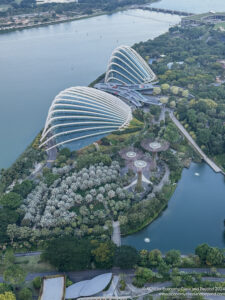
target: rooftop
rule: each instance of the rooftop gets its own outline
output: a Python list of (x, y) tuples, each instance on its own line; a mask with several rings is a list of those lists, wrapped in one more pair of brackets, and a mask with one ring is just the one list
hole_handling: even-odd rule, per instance
[(57, 300), (64, 300), (65, 286), (65, 277), (60, 275), (61, 276), (54, 276), (44, 277), (42, 287), (41, 293), (40, 300), (48, 300), (52, 299)]
[(95, 295), (104, 290), (110, 282), (112, 278), (112, 273), (106, 273), (97, 276), (90, 280), (87, 280), (76, 283), (70, 286), (66, 289), (66, 295), (65, 299), (72, 299), (80, 297), (91, 296)]

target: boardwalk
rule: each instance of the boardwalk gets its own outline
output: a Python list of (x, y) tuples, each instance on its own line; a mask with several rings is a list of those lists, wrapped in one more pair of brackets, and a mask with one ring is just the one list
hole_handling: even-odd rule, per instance
[(121, 241), (120, 226), (119, 221), (113, 221), (112, 226), (113, 224), (113, 229), (112, 240), (118, 247), (121, 246)]
[(183, 126), (176, 118), (173, 113), (173, 112), (170, 111), (169, 114), (171, 119), (181, 132), (187, 139), (189, 142), (193, 147), (199, 154), (206, 163), (217, 173), (223, 173), (224, 175), (224, 172), (209, 158), (208, 157), (201, 149), (196, 143), (187, 131)]

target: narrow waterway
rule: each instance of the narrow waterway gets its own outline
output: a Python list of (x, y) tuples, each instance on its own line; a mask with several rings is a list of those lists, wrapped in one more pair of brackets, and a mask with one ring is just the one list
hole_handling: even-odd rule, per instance
[(170, 25), (174, 25), (180, 21), (180, 17), (148, 12), (140, 10), (129, 10), (111, 15), (104, 15), (93, 18), (19, 31), (0, 35), (0, 142), (0, 168), (9, 166), (24, 150), (36, 135), (43, 127), (49, 106), (51, 102), (58, 92), (71, 86), (82, 85), (87, 85), (105, 71), (111, 53), (116, 46), (123, 44), (132, 45), (136, 42), (144, 41), (150, 38), (152, 39), (167, 31)]
[[(122, 239), (122, 244), (126, 244), (134, 246), (138, 249), (159, 249), (164, 253), (171, 249), (178, 249), (185, 254), (192, 253), (198, 244), (205, 243), (222, 248), (225, 246), (224, 231), (225, 207), (225, 183), (224, 176), (220, 174), (216, 174), (206, 163), (198, 164), (192, 163), (189, 169), (184, 169), (181, 180), (179, 182), (176, 190), (169, 202), (168, 207), (161, 215), (158, 219), (140, 232)], [(150, 243), (145, 243), (145, 238), (150, 238)]]

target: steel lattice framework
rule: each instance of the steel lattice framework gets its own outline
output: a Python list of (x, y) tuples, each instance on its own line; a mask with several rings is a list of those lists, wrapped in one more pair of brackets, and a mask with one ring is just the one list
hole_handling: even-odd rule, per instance
[(156, 79), (156, 75), (154, 73), (145, 61), (135, 50), (130, 47), (126, 46), (120, 46), (114, 50), (109, 61), (105, 78), (105, 83), (111, 82), (119, 84), (140, 84), (149, 83)]
[(47, 150), (66, 144), (94, 137), (98, 138), (108, 134), (113, 131), (122, 129), (129, 125), (132, 118), (132, 112), (129, 106), (118, 98), (107, 93), (93, 88), (85, 87), (71, 87), (59, 93), (55, 98), (50, 107), (43, 132), (42, 131), (41, 143), (40, 147), (46, 146)]

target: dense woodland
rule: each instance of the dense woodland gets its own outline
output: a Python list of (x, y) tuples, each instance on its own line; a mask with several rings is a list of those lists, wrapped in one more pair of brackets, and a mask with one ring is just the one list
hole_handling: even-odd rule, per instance
[[(177, 116), (196, 140), (203, 150), (211, 156), (218, 156), (222, 161), (224, 168), (225, 166), (225, 84), (222, 84), (225, 76), (225, 70), (223, 66), (219, 61), (225, 59), (225, 33), (214, 30), (213, 25), (194, 28), (189, 28), (175, 27), (171, 28), (169, 33), (160, 36), (153, 40), (136, 44), (134, 48), (144, 57), (148, 58), (155, 58), (152, 67), (159, 79), (161, 84), (167, 84), (188, 89), (193, 99), (180, 96), (176, 103)], [(175, 63), (170, 70), (167, 65), (171, 62)], [(216, 77), (218, 77), (222, 82), (216, 85)], [(176, 100), (171, 95), (169, 102)], [(182, 62), (182, 64), (177, 64), (174, 62)], [(160, 55), (166, 55), (162, 58)]]

